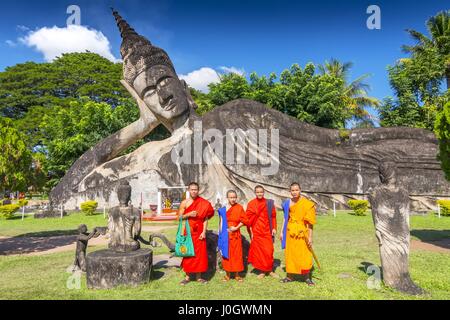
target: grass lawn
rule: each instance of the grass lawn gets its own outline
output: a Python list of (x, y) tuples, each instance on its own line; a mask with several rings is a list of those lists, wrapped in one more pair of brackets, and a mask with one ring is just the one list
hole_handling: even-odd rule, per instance
[(31, 215), (25, 215), (25, 219), (22, 222), (20, 214), (16, 214), (11, 220), (0, 220), (0, 236), (3, 237), (30, 236), (53, 236), (73, 234), (77, 234), (76, 229), (81, 224), (86, 224), (89, 229), (95, 227), (106, 226), (107, 222), (102, 213), (98, 213), (92, 216), (86, 216), (82, 214), (72, 214), (67, 216), (62, 219), (61, 218), (41, 219), (36, 219)]
[[(70, 276), (65, 269), (73, 262), (74, 252), (68, 252), (39, 256), (0, 256), (0, 299), (201, 299), (335, 299), (450, 299), (450, 254), (418, 250), (412, 250), (410, 257), (410, 269), (413, 280), (428, 293), (419, 297), (411, 297), (383, 287), (379, 290), (369, 290), (366, 283), (369, 276), (365, 272), (364, 264), (380, 264), (377, 241), (375, 237), (371, 216), (360, 217), (352, 216), (344, 212), (339, 212), (336, 218), (332, 216), (319, 216), (315, 232), (315, 249), (324, 270), (315, 272), (316, 287), (310, 288), (303, 283), (280, 284), (278, 280), (271, 278), (260, 280), (250, 273), (242, 284), (234, 281), (223, 284), (221, 273), (217, 273), (210, 283), (206, 285), (192, 283), (183, 288), (178, 285), (183, 276), (182, 271), (177, 269), (160, 269), (153, 272), (154, 281), (137, 288), (120, 288), (102, 291), (88, 290), (83, 275), (80, 289), (67, 289), (66, 283)], [(19, 219), (0, 222), (0, 236), (21, 236), (70, 234), (79, 224), (84, 223), (91, 227), (107, 225), (102, 214), (90, 217), (74, 214), (63, 219), (34, 220), (31, 216), (23, 221)], [(450, 237), (450, 218), (443, 218), (428, 215), (411, 217), (412, 239), (429, 240), (437, 240)], [(276, 270), (283, 277), (284, 256), (278, 239), (275, 245), (275, 259), (281, 260), (281, 267)], [(168, 229), (165, 233), (173, 242), (176, 229)], [(210, 229), (217, 230), (217, 215), (210, 223)], [(164, 248), (156, 248), (155, 254), (169, 252)], [(279, 224), (281, 224), (281, 213), (279, 213)]]

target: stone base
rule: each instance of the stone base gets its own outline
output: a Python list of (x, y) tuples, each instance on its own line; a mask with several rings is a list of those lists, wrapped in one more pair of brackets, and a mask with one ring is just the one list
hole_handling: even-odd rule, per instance
[(136, 251), (125, 253), (121, 253), (110, 250), (101, 250), (88, 254), (86, 260), (86, 269), (87, 287), (90, 289), (109, 289), (120, 285), (131, 286), (137, 286), (146, 283), (150, 280), (150, 275), (152, 266), (153, 254), (152, 250), (148, 249), (141, 249)]
[[(34, 218), (36, 219), (53, 218), (60, 218), (61, 216), (61, 212), (57, 210), (51, 211), (47, 211), (39, 210), (38, 212), (34, 214)], [(68, 215), (66, 211), (63, 211), (63, 217)]]

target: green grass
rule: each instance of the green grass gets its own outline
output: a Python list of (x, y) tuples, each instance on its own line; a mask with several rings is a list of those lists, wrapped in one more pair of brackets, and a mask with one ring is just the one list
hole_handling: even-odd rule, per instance
[(20, 214), (16, 214), (13, 219), (7, 220), (0, 220), (0, 236), (6, 237), (21, 236), (35, 236), (56, 235), (75, 234), (77, 227), (81, 224), (86, 224), (89, 229), (96, 227), (106, 226), (107, 222), (102, 213), (98, 213), (92, 216), (87, 216), (78, 212), (77, 214), (72, 214), (62, 218), (35, 219), (32, 215), (26, 215), (22, 222)]
[[(249, 274), (242, 285), (236, 282), (222, 283), (222, 273), (217, 273), (210, 283), (206, 285), (192, 283), (183, 288), (178, 285), (184, 274), (178, 269), (156, 269), (154, 275), (157, 279), (137, 288), (120, 288), (102, 291), (88, 290), (83, 275), (80, 290), (70, 290), (66, 288), (66, 283), (70, 275), (65, 270), (73, 262), (73, 251), (42, 256), (0, 256), (0, 299), (193, 299), (197, 300), (210, 299), (365, 299), (450, 299), (450, 254), (413, 250), (410, 256), (410, 269), (413, 280), (428, 292), (424, 296), (413, 297), (399, 293), (384, 287), (379, 290), (371, 290), (367, 288), (366, 282), (369, 276), (365, 273), (364, 264), (379, 264), (378, 245), (370, 215), (361, 217), (352, 216), (345, 212), (339, 212), (336, 218), (332, 216), (319, 216), (315, 230), (315, 247), (324, 271), (315, 273), (317, 286), (311, 289), (303, 283), (280, 284), (276, 279), (268, 278), (261, 280)], [(36, 221), (33, 219), (5, 221), (0, 221), (0, 236), (19, 235), (34, 232), (66, 230), (73, 230), (81, 223), (85, 223), (90, 227), (107, 224), (102, 215), (90, 217), (75, 215), (67, 218)], [(411, 217), (412, 238), (435, 240), (447, 237), (450, 229), (450, 218), (439, 219), (431, 215)], [(284, 257), (278, 240), (275, 245), (275, 256), (284, 266)], [(217, 230), (217, 216), (210, 223), (209, 229)], [(165, 233), (173, 241), (176, 230), (168, 229)], [(166, 248), (156, 248), (155, 254), (168, 252)], [(284, 277), (283, 268), (278, 268), (277, 273)], [(281, 213), (278, 220), (281, 225)]]

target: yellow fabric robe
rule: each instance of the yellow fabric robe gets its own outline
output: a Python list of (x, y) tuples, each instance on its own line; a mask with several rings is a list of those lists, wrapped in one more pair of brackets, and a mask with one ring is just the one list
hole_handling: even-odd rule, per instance
[(285, 261), (286, 265), (286, 272), (290, 274), (308, 274), (313, 265), (313, 256), (307, 245), (306, 241), (309, 237), (308, 224), (312, 225), (316, 224), (316, 216), (315, 203), (303, 197), (302, 197), (297, 203), (292, 205), (289, 210), (289, 218), (287, 226), (286, 239)]

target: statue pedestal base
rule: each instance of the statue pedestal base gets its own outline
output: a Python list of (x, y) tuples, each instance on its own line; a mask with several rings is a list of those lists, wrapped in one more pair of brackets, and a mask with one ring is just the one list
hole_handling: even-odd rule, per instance
[[(61, 218), (61, 212), (57, 210), (53, 211), (47, 211), (41, 210), (34, 214), (34, 218), (36, 219), (55, 218)], [(67, 212), (65, 211), (63, 211), (63, 217), (67, 216)]]
[(133, 252), (121, 253), (110, 250), (101, 250), (89, 254), (86, 259), (86, 269), (87, 287), (90, 289), (109, 289), (120, 285), (131, 286), (137, 286), (146, 283), (150, 280), (150, 275), (152, 266), (153, 254), (152, 250), (148, 249), (141, 249)]

